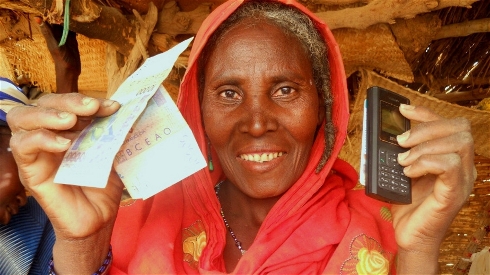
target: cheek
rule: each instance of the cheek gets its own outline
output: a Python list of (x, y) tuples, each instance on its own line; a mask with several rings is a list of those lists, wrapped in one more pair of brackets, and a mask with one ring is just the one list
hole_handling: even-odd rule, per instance
[(321, 117), (319, 114), (320, 109), (313, 107), (307, 107), (299, 110), (293, 114), (288, 118), (284, 119), (289, 121), (283, 123), (283, 125), (288, 125), (288, 131), (294, 136), (297, 141), (303, 141), (308, 143), (307, 146), (311, 145), (314, 139), (319, 126), (320, 126), (322, 121), (320, 121)]
[(226, 143), (228, 136), (230, 131), (233, 127), (232, 123), (234, 120), (229, 113), (225, 114), (225, 111), (216, 111), (223, 107), (214, 106), (209, 104), (207, 104), (204, 100), (201, 114), (204, 128), (206, 134), (208, 138), (209, 138), (213, 145), (218, 144)]
[(294, 130), (289, 131), (293, 138), (296, 144), (295, 148), (299, 151), (297, 155), (298, 161), (307, 161), (309, 158), (315, 138), (317, 130), (316, 124), (309, 123), (310, 127), (306, 128), (304, 124), (301, 125), (301, 130), (293, 132)]
[(18, 174), (13, 172), (8, 172), (3, 174), (0, 178), (0, 203), (4, 204), (5, 203), (6, 203), (18, 194), (24, 191), (24, 187), (22, 185), (19, 180)]
[(9, 201), (9, 196), (6, 196), (8, 195), (2, 193), (3, 190), (0, 189), (0, 218), (6, 210), (6, 205), (8, 205)]

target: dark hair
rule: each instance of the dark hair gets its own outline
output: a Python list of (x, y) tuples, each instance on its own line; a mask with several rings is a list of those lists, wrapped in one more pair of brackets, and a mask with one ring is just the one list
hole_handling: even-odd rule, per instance
[(204, 69), (209, 59), (211, 53), (219, 41), (231, 28), (245, 19), (256, 18), (257, 20), (264, 19), (268, 22), (279, 27), (288, 35), (297, 39), (303, 47), (308, 55), (312, 64), (313, 74), (314, 79), (317, 90), (322, 98), (325, 109), (325, 117), (326, 121), (324, 129), (325, 135), (325, 149), (316, 169), (317, 174), (322, 169), (330, 156), (334, 143), (336, 130), (331, 118), (333, 99), (331, 92), (329, 65), (327, 55), (328, 50), (322, 37), (309, 17), (293, 7), (276, 2), (264, 1), (248, 1), (241, 6), (228, 18), (223, 22), (211, 36), (199, 57), (198, 62), (198, 85), (200, 99), (201, 99), (204, 87), (205, 79)]

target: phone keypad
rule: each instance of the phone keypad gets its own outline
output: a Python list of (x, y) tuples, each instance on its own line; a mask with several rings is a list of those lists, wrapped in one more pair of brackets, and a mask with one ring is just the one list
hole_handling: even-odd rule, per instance
[(388, 150), (381, 149), (379, 152), (379, 164), (378, 185), (379, 187), (399, 194), (406, 195), (409, 191), (409, 179), (404, 175), (402, 166), (398, 164), (397, 159), (397, 153)]

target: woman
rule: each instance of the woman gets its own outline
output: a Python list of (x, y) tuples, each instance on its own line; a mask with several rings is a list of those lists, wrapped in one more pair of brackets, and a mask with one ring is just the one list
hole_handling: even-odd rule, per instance
[[(443, 235), (470, 192), (476, 175), (473, 163), (473, 146), (469, 123), (464, 119), (446, 120), (421, 107), (401, 106), (401, 114), (423, 123), (397, 138), (400, 144), (411, 149), (398, 157), (407, 175), (413, 178), (413, 204), (406, 206), (389, 207), (365, 196), (362, 191), (352, 191), (358, 177), (352, 167), (336, 158), (345, 138), (348, 115), (348, 103), (344, 72), (338, 48), (330, 31), (305, 8), (292, 1), (274, 1), (279, 3), (230, 1), (217, 8), (204, 22), (193, 45), (188, 70), (181, 86), (178, 105), (213, 169), (203, 169), (150, 199), (117, 209), (123, 185), (113, 172), (105, 189), (55, 185), (52, 181), (64, 151), (69, 147), (71, 138), (94, 116), (106, 116), (116, 111), (119, 105), (109, 100), (97, 100), (74, 94), (42, 97), (38, 108), (15, 108), (7, 115), (14, 134), (11, 142), (23, 182), (41, 203), (53, 223), (57, 239), (53, 250), (55, 274), (106, 272), (112, 257), (109, 246), (112, 242), (114, 257), (110, 273), (149, 274), (215, 273), (340, 274), (385, 274), (396, 269), (400, 273), (437, 273), (438, 251)], [(393, 263), (397, 252), (398, 263)]]
[[(36, 100), (44, 94), (37, 89), (23, 89), (15, 85), (11, 80), (0, 77), (0, 251), (0, 274), (46, 274), (50, 271), (48, 263), (51, 259), (52, 251), (55, 240), (55, 235), (49, 219), (35, 199), (31, 196), (27, 197), (26, 192), (18, 176), (18, 170), (9, 146), (11, 131), (6, 122), (6, 113), (15, 106), (21, 106), (31, 104), (35, 104)], [(68, 46), (58, 47), (58, 41), (61, 36), (60, 25), (52, 26), (46, 23), (42, 24), (41, 18), (37, 18), (41, 31), (45, 39), (56, 69), (57, 93), (78, 92), (77, 82), (80, 71), (80, 59), (75, 33), (69, 32), (67, 39)]]

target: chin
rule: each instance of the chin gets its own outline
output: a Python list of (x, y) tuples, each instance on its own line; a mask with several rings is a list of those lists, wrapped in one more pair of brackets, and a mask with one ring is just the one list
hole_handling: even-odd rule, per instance
[(0, 218), (0, 224), (2, 225), (6, 225), (10, 222), (11, 216), (9, 213), (4, 213), (3, 217), (2, 218), (1, 220)]
[(252, 188), (249, 184), (246, 188), (249, 190), (249, 196), (255, 198), (259, 199), (280, 198), (283, 194), (287, 192), (292, 185), (293, 183), (289, 185), (285, 186), (284, 185), (278, 186), (275, 182), (269, 183), (262, 181), (262, 184), (252, 185)]

